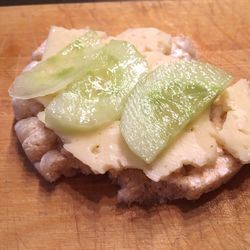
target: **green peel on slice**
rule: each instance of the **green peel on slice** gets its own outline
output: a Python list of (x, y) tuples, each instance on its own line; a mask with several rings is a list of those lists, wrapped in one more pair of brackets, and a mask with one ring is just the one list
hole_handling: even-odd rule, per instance
[(191, 121), (209, 106), (216, 97), (226, 86), (231, 81), (231, 76), (225, 72), (211, 65), (199, 62), (188, 62), (182, 61), (166, 65), (162, 65), (143, 78), (141, 82), (137, 84), (129, 98), (124, 109), (121, 120), (121, 132), (130, 149), (147, 163), (151, 163), (174, 139), (187, 125)]
[(84, 69), (84, 76), (70, 84), (66, 89), (53, 99), (53, 100), (47, 107), (45, 111), (45, 118), (47, 126), (57, 131), (64, 132), (72, 132), (87, 131), (95, 129), (115, 120), (120, 118), (125, 103), (130, 92), (138, 82), (140, 78), (148, 69), (147, 63), (140, 53), (136, 50), (134, 46), (128, 42), (112, 40), (107, 44), (93, 52), (90, 57), (86, 60), (86, 65)]
[(22, 72), (15, 80), (9, 91), (10, 96), (22, 99), (28, 99), (47, 95), (52, 94), (62, 89), (66, 86), (71, 82), (81, 75), (86, 64), (85, 62), (91, 53), (93, 49), (99, 46), (101, 42), (101, 40), (98, 35), (95, 31), (88, 31), (87, 33), (67, 46), (57, 54), (40, 63), (30, 71)]

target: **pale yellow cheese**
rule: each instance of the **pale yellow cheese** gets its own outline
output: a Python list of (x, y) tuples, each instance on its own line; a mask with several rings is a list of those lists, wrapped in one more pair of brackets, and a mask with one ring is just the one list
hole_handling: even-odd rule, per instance
[(226, 89), (220, 99), (223, 105), (223, 109), (227, 112), (225, 121), (221, 130), (218, 132), (217, 137), (220, 142), (227, 151), (231, 153), (234, 157), (238, 159), (243, 163), (250, 163), (250, 82), (246, 80), (242, 79), (235, 84)]
[(115, 169), (119, 170), (127, 168), (133, 168), (142, 169), (147, 176), (154, 181), (158, 181), (168, 176), (169, 174), (185, 165), (192, 165), (198, 167), (213, 165), (217, 158), (217, 145), (215, 140), (212, 135), (215, 132), (213, 126), (209, 120), (208, 113), (204, 113), (198, 120), (194, 122), (193, 126), (187, 129), (176, 141), (176, 142), (163, 152), (159, 158), (150, 165), (148, 165), (131, 151), (126, 144), (122, 137), (119, 126), (119, 120), (113, 123), (107, 127), (91, 133), (82, 135), (78, 137), (60, 136), (69, 141), (68, 143), (64, 144), (64, 148), (85, 164), (89, 166), (94, 173), (99, 174), (103, 174), (111, 169)]
[(164, 151), (156, 161), (151, 164), (151, 167), (143, 169), (144, 173), (152, 180), (157, 181), (163, 179), (173, 172), (181, 168), (186, 165), (191, 165), (195, 167), (214, 166), (216, 160), (218, 156), (217, 153), (217, 144), (213, 136), (215, 130), (213, 125), (209, 119), (209, 112), (206, 112), (202, 115), (201, 115), (197, 121), (194, 121), (192, 125), (186, 129), (186, 131), (182, 132), (172, 145)]
[[(66, 46), (78, 38), (85, 34), (85, 33), (90, 30), (88, 28), (82, 29), (67, 29), (62, 27), (52, 26), (49, 33), (46, 44), (44, 53), (41, 60), (45, 60), (51, 56), (55, 55), (57, 53)], [(46, 96), (35, 98), (46, 107), (52, 100), (54, 97), (54, 95), (49, 95), (47, 96)], [(97, 32), (101, 39), (106, 39), (107, 37), (106, 33), (101, 31), (97, 31)]]
[(179, 59), (175, 57), (168, 55), (166, 55), (159, 51), (147, 51), (143, 53), (143, 54), (148, 63), (150, 69), (154, 69), (160, 65), (163, 64), (173, 63), (174, 62), (179, 61)]
[(50, 95), (39, 97), (38, 97), (35, 99), (39, 102), (45, 107), (52, 101), (55, 96), (54, 94), (50, 94)]
[[(148, 165), (130, 150), (122, 137), (119, 126), (120, 122), (116, 121), (106, 127), (90, 133), (86, 133), (78, 136), (73, 136), (58, 134), (64, 143), (64, 148), (85, 164), (89, 166), (94, 173), (99, 174), (103, 174), (111, 169), (118, 169), (133, 168), (142, 169), (149, 178), (156, 181), (166, 178), (169, 174), (185, 165), (189, 164), (198, 167), (213, 165), (217, 158), (217, 145), (215, 140), (211, 134), (215, 134), (213, 125), (209, 120), (207, 111), (184, 132), (179, 137), (170, 147), (163, 152), (153, 164)], [(154, 68), (160, 64), (164, 63), (168, 63), (176, 59), (166, 55), (163, 53), (168, 53), (171, 46), (171, 37), (168, 35), (154, 28), (145, 28), (141, 29), (130, 29), (117, 36), (115, 39), (122, 39), (127, 40), (136, 46), (141, 50), (148, 61), (151, 68)], [(45, 58), (56, 53), (62, 48), (72, 41), (82, 32), (87, 32), (84, 30), (67, 30), (63, 28), (54, 27), (50, 33), (47, 44)], [(39, 112), (38, 117), (41, 121), (45, 122), (45, 117), (44, 112)], [(39, 100), (46, 106), (52, 97), (45, 97), (44, 100)]]
[[(164, 63), (168, 63), (179, 59), (166, 55), (162, 53), (170, 50), (171, 44), (171, 36), (157, 29), (153, 28), (141, 28), (139, 29), (129, 29), (116, 37), (108, 37), (106, 33), (101, 31), (96, 31), (101, 38), (104, 44), (112, 39), (123, 39), (128, 41), (132, 43), (136, 46), (140, 46), (141, 49), (145, 57), (149, 64), (149, 67), (153, 69), (159, 65)], [(89, 30), (88, 28), (82, 29), (67, 29), (62, 27), (52, 26), (49, 33), (46, 44), (44, 53), (42, 57), (42, 61), (54, 55), (70, 43), (83, 35)], [(46, 96), (35, 98), (46, 107), (50, 103), (54, 97), (54, 95), (50, 95)], [(145, 40), (149, 37), (147, 36), (152, 36), (149, 40)], [(147, 45), (150, 51), (147, 50)], [(141, 43), (143, 39), (143, 43)]]
[(171, 50), (172, 41), (170, 40), (172, 39), (170, 35), (158, 29), (154, 28), (131, 28), (129, 29), (128, 29), (116, 36), (116, 39), (120, 40), (124, 40), (129, 42), (133, 44), (141, 53), (143, 53), (147, 51), (158, 51), (164, 54), (170, 54)]
[[(170, 174), (186, 165), (191, 165), (196, 167), (213, 166), (217, 158), (217, 145), (213, 135), (215, 131), (214, 127), (210, 121), (208, 112), (206, 112), (196, 121), (183, 132), (176, 141), (159, 156), (157, 160), (150, 165), (147, 164), (129, 149), (120, 132), (119, 121), (114, 122), (108, 126), (93, 132), (76, 136), (63, 134), (58, 134), (64, 143), (64, 148), (71, 153), (78, 159), (85, 164), (89, 166), (92, 171), (96, 174), (103, 174), (111, 169), (122, 170), (120, 169), (132, 168), (141, 169), (151, 180), (158, 181), (165, 178)], [(44, 112), (40, 112), (37, 117), (43, 122), (45, 122)]]
[[(59, 52), (59, 51), (72, 42), (86, 33), (89, 29), (67, 29), (62, 27), (52, 26), (50, 29), (49, 35), (47, 39), (44, 52), (42, 56), (42, 60), (45, 60)], [(37, 102), (38, 101), (46, 107), (52, 100), (54, 97), (54, 95), (47, 95), (49, 96), (44, 96), (36, 98)]]
[[(50, 30), (45, 49), (45, 51), (42, 57), (42, 60), (44, 60), (53, 55), (54, 55), (66, 46), (78, 38), (84, 35), (89, 30), (88, 28), (82, 29), (67, 29), (62, 27), (52, 26)], [(100, 37), (104, 39), (107, 36), (105, 32), (101, 32), (99, 31), (97, 32)]]
[(66, 46), (78, 38), (85, 34), (88, 30), (89, 29), (67, 29), (62, 27), (52, 26), (50, 30), (49, 34), (45, 48), (45, 51), (42, 57), (42, 60), (44, 60), (53, 55), (54, 55)]

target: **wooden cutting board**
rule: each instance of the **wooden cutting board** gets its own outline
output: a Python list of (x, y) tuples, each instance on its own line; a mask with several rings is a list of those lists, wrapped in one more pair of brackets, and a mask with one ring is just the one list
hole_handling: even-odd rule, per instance
[(144, 208), (136, 206), (129, 208), (118, 206), (115, 197), (118, 189), (105, 176), (97, 177), (78, 176), (70, 179), (62, 179), (53, 185), (44, 181), (31, 166), (18, 146), (13, 129), (13, 117), (10, 100), (7, 90), (14, 78), (29, 60), (32, 52), (46, 37), (51, 25), (80, 28), (87, 26), (100, 30), (104, 30), (113, 35), (129, 27), (154, 26), (172, 34), (184, 34), (190, 36), (198, 45), (200, 58), (221, 67), (230, 72), (237, 78), (250, 78), (250, 0), (226, 1), (204, 0), (200, 1), (172, 1), (119, 2), (7, 7), (0, 7), (0, 249), (54, 250), (59, 249), (73, 250), (86, 249), (250, 249), (250, 169), (246, 167), (226, 185), (194, 202), (188, 201), (169, 202), (169, 204)]

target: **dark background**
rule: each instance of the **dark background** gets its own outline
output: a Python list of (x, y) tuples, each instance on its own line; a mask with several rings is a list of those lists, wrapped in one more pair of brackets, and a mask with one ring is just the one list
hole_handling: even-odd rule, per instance
[(60, 1), (52, 0), (0, 0), (0, 6), (17, 5), (35, 4), (39, 4), (54, 3), (72, 3), (89, 2), (100, 2), (113, 1), (117, 1), (115, 0), (81, 0), (58, 0)]

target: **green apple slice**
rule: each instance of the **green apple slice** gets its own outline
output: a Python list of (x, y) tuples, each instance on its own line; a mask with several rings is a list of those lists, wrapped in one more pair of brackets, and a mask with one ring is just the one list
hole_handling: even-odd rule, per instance
[(170, 145), (176, 136), (184, 129), (186, 125), (196, 117), (209, 106), (215, 98), (225, 87), (231, 79), (231, 76), (219, 69), (211, 65), (199, 62), (190, 62), (182, 61), (166, 65), (162, 65), (146, 76), (135, 88), (128, 99), (122, 115), (121, 124), (121, 132), (130, 149), (147, 163), (151, 163), (163, 149)]
[(30, 71), (22, 72), (15, 80), (12, 86), (9, 90), (10, 96), (23, 99), (28, 99), (47, 95), (52, 94), (62, 89), (75, 79), (80, 75), (81, 75), (85, 66), (85, 62), (91, 53), (93, 49), (90, 48), (97, 47), (101, 42), (100, 38), (95, 31), (88, 31), (87, 33), (67, 46), (57, 54), (40, 63), (34, 68)]
[(141, 77), (148, 69), (147, 63), (140, 53), (136, 49), (133, 45), (127, 42), (113, 40), (97, 50), (87, 59), (84, 77), (72, 83), (47, 106), (45, 118), (47, 126), (55, 130), (62, 132), (72, 132), (92, 130), (110, 122), (120, 118), (125, 102), (129, 94)]

